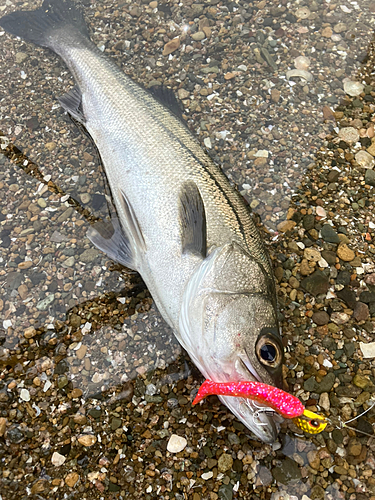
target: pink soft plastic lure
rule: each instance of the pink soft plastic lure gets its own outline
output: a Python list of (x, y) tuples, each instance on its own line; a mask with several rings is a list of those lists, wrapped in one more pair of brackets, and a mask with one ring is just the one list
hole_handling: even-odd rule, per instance
[(271, 408), (285, 418), (289, 419), (301, 416), (305, 409), (303, 405), (298, 398), (280, 389), (263, 383), (251, 381), (216, 383), (207, 379), (201, 386), (196, 397), (193, 402), (193, 406), (209, 395), (236, 396), (251, 399), (264, 404)]
[(327, 425), (328, 421), (323, 417), (305, 409), (303, 405), (298, 398), (284, 391), (273, 386), (258, 382), (250, 381), (217, 383), (206, 379), (200, 388), (197, 395), (192, 404), (194, 405), (209, 395), (217, 395), (239, 397), (247, 398), (263, 404), (272, 409), (286, 419), (292, 419), (295, 425), (305, 432), (312, 434), (316, 434), (322, 432)]

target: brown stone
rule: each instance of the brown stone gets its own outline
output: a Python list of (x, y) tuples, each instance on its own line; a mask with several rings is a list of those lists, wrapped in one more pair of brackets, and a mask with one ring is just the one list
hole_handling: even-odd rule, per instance
[(80, 435), (82, 436), (78, 437), (78, 442), (82, 445), (88, 447), (92, 446), (96, 443), (97, 439), (96, 436), (88, 434), (84, 435)]
[(180, 46), (180, 40), (178, 37), (171, 40), (165, 44), (163, 52), (163, 56), (167, 56), (177, 50)]
[(65, 483), (70, 487), (74, 487), (78, 481), (79, 479), (79, 474), (75, 472), (72, 472), (67, 475), (65, 479)]
[(353, 317), (358, 321), (364, 321), (368, 319), (369, 315), (369, 310), (368, 306), (364, 303), (360, 302), (357, 302), (354, 308), (354, 310)]
[(337, 250), (337, 254), (340, 259), (346, 262), (348, 262), (352, 261), (355, 257), (355, 253), (344, 243), (343, 243), (341, 244), (340, 244)]
[(6, 428), (6, 424), (7, 422), (6, 418), (2, 417), (0, 417), (0, 437), (4, 436)]
[(278, 224), (277, 228), (280, 232), (284, 233), (291, 230), (296, 226), (296, 222), (291, 220), (285, 220)]

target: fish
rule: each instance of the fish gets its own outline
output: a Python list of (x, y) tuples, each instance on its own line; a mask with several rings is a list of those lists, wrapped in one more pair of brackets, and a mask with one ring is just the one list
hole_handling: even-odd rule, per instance
[[(262, 383), (252, 381), (219, 383), (206, 379), (199, 389), (197, 394), (192, 404), (193, 406), (197, 404), (209, 395), (224, 395), (234, 397), (245, 397), (257, 402), (266, 404), (268, 410), (272, 409), (285, 419), (292, 419), (295, 425), (300, 429), (309, 434), (316, 434), (321, 432), (326, 428), (328, 421), (325, 417), (305, 409), (305, 408), (298, 398), (276, 387)], [(259, 414), (255, 416), (259, 419)]]
[[(0, 24), (5, 31), (24, 40), (49, 49), (60, 56), (74, 77), (75, 86), (59, 99), (61, 106), (86, 129), (98, 149), (110, 189), (114, 208), (112, 218), (114, 234), (106, 239), (94, 225), (87, 232), (88, 239), (110, 258), (141, 274), (159, 311), (204, 377), (219, 382), (256, 381), (278, 386), (282, 383), (282, 366), (284, 355), (278, 320), (275, 284), (271, 262), (259, 232), (243, 199), (219, 167), (201, 146), (178, 111), (174, 94), (167, 89), (152, 93), (124, 74), (113, 60), (100, 51), (92, 41), (80, 7), (70, 0), (45, 0), (40, 8), (30, 11), (16, 11), (1, 17)], [(253, 415), (258, 409), (249, 398), (220, 396), (221, 400), (243, 424), (264, 442), (273, 443), (278, 436), (278, 424), (274, 417), (263, 413), (261, 425), (255, 425)]]

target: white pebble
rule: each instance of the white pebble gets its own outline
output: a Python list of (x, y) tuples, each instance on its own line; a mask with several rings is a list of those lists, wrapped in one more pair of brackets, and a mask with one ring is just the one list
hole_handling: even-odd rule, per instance
[(30, 394), (28, 390), (26, 389), (22, 389), (20, 393), (20, 398), (24, 401), (30, 401)]
[(187, 445), (187, 440), (183, 437), (179, 436), (173, 433), (169, 439), (167, 446), (167, 450), (171, 453), (177, 453), (182, 451)]
[(359, 345), (362, 352), (364, 358), (375, 358), (375, 342), (367, 343), (360, 342)]
[(355, 154), (355, 159), (358, 164), (362, 167), (366, 168), (371, 169), (373, 168), (375, 164), (375, 160), (373, 156), (366, 151), (362, 150)]
[(362, 83), (354, 81), (346, 81), (344, 84), (344, 91), (349, 95), (354, 97), (359, 95), (363, 92), (364, 88), (364, 86)]
[(213, 477), (213, 473), (212, 471), (208, 471), (210, 472), (203, 473), (201, 476), (202, 479), (207, 480)]
[(324, 208), (320, 206), (317, 206), (316, 209), (316, 215), (320, 216), (318, 217), (326, 218), (326, 212)]
[(359, 134), (357, 130), (353, 127), (345, 127), (341, 128), (337, 136), (345, 142), (349, 144), (355, 143), (359, 141)]
[(12, 327), (12, 321), (10, 320), (4, 320), (3, 323), (3, 328), (6, 330), (11, 327)]
[(52, 385), (52, 383), (48, 380), (46, 380), (46, 381), (43, 388), (43, 392), (47, 392)]
[(66, 457), (62, 455), (57, 452), (54, 452), (52, 456), (51, 461), (54, 466), (58, 467), (64, 464)]
[(299, 56), (294, 59), (294, 64), (296, 69), (301, 70), (306, 70), (309, 68), (310, 64), (310, 59), (307, 57), (303, 56)]
[(212, 147), (211, 139), (208, 137), (207, 136), (204, 140), (204, 145), (209, 149), (213, 148)]

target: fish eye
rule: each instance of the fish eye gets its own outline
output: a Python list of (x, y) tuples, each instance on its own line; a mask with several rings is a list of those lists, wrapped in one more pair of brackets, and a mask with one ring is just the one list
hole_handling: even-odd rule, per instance
[(259, 360), (262, 364), (268, 367), (273, 368), (278, 367), (282, 360), (283, 356), (283, 352), (280, 343), (269, 334), (261, 336), (258, 341), (256, 345), (256, 353)]
[(321, 423), (316, 420), (311, 420), (309, 423), (311, 427), (318, 428), (320, 424)]

